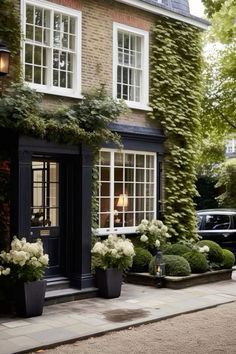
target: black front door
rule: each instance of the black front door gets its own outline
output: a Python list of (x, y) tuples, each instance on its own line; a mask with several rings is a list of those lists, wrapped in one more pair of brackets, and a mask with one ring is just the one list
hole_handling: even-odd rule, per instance
[(53, 276), (60, 275), (60, 256), (61, 252), (60, 247), (60, 227), (59, 210), (60, 174), (59, 172), (60, 166), (59, 162), (47, 159), (35, 158), (32, 162), (32, 192), (31, 215), (31, 236), (32, 242), (39, 237), (43, 242), (44, 250), (49, 256), (49, 265), (46, 271), (46, 276)]

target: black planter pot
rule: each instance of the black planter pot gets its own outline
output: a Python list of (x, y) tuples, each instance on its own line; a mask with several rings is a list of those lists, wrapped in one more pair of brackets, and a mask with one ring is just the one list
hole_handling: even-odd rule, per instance
[(103, 269), (98, 268), (97, 270), (96, 268), (95, 279), (97, 288), (98, 287), (100, 296), (106, 298), (114, 298), (119, 297), (121, 292), (122, 278), (122, 274), (123, 274), (122, 270), (121, 270), (114, 268), (109, 268), (105, 270)]
[(15, 288), (15, 308), (16, 314), (22, 317), (31, 317), (38, 316), (42, 315), (45, 295), (46, 288), (46, 284), (47, 284), (46, 280), (38, 280), (38, 281), (22, 283), (17, 284)]

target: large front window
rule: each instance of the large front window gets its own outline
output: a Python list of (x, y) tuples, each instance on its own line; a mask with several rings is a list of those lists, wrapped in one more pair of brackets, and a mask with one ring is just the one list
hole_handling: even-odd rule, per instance
[(99, 188), (98, 192), (99, 212), (99, 233), (104, 234), (112, 232), (134, 232), (137, 226), (144, 218), (150, 220), (154, 218), (156, 213), (156, 155), (153, 153), (125, 151), (120, 151), (101, 149), (100, 154), (98, 167), (99, 171)]
[(52, 4), (40, 0), (38, 1), (25, 1), (24, 12), (24, 31), (23, 58), (24, 80), (34, 88), (38, 89), (39, 91), (74, 96), (79, 95), (80, 87), (80, 60), (79, 56), (80, 52), (80, 33), (79, 29), (80, 23), (80, 13), (76, 11)]
[(124, 99), (130, 107), (137, 108), (147, 108), (148, 100), (148, 32), (132, 28), (124, 25), (114, 24), (114, 97), (120, 99)]

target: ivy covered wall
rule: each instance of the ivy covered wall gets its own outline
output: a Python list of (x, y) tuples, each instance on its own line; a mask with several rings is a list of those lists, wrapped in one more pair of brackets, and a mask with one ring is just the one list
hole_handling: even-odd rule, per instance
[(11, 53), (10, 56), (10, 74), (5, 78), (1, 78), (0, 84), (1, 82), (0, 90), (2, 91), (8, 84), (11, 80), (19, 81), (21, 73), (20, 64), (20, 42), (21, 38), (20, 15), (19, 2), (15, 0), (0, 0), (0, 42), (7, 46)]
[(165, 195), (164, 208), (165, 222), (168, 226), (172, 235), (179, 240), (182, 239), (190, 239), (196, 237), (196, 219), (193, 198), (196, 194), (195, 182), (196, 178), (195, 167), (199, 127), (199, 119), (198, 115), (200, 106), (201, 92), (201, 33), (199, 29), (184, 23), (162, 17), (158, 22), (153, 30), (153, 39), (151, 59), (151, 87), (150, 91), (151, 99), (151, 106), (153, 110), (150, 114), (151, 119), (161, 123), (162, 127), (167, 138), (165, 149)]

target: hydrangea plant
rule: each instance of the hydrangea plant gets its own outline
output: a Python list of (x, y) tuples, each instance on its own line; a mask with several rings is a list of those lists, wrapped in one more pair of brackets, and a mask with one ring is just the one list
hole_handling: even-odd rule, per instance
[(27, 242), (25, 238), (19, 239), (15, 236), (11, 243), (11, 247), (10, 252), (2, 251), (0, 255), (0, 276), (3, 275), (10, 277), (11, 280), (16, 281), (26, 282), (30, 282), (42, 279), (45, 271), (46, 266), (48, 265), (49, 259), (48, 255), (44, 254), (42, 241), (39, 239), (35, 242)]
[(135, 254), (134, 250), (134, 246), (130, 240), (125, 238), (125, 236), (109, 235), (107, 239), (100, 241), (96, 242), (91, 251), (93, 256), (93, 267), (96, 268), (103, 268), (101, 269), (114, 268), (124, 270), (128, 269), (132, 264), (133, 258)]
[(141, 235), (140, 240), (145, 248), (152, 250), (156, 248), (161, 248), (167, 241), (171, 236), (168, 232), (168, 228), (164, 225), (162, 221), (154, 219), (150, 221), (143, 219), (139, 225), (137, 227), (136, 232)]

